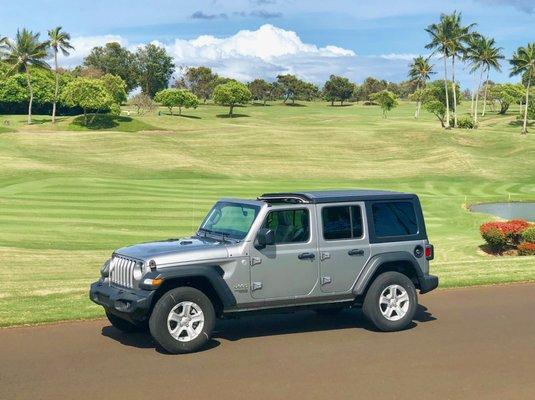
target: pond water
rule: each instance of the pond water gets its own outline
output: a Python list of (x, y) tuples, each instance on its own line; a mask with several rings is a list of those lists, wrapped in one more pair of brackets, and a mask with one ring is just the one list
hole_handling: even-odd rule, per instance
[(535, 202), (512, 202), (508, 203), (492, 203), (476, 204), (469, 207), (470, 211), (475, 212), (489, 214), (505, 219), (524, 219), (530, 221), (535, 221)]

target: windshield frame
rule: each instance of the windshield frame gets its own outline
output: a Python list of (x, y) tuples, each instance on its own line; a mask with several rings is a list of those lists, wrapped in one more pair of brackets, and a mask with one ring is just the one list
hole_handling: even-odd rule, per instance
[[(226, 199), (222, 199), (216, 202), (206, 215), (199, 227), (197, 233), (198, 236), (206, 236), (208, 235), (216, 237), (220, 237), (224, 240), (230, 239), (230, 240), (239, 242), (246, 240), (251, 230), (261, 213), (262, 203), (253, 201)], [(226, 206), (228, 205), (241, 207), (245, 207), (248, 209), (253, 209), (255, 214), (246, 232), (238, 237), (231, 232), (214, 231), (213, 229), (209, 229), (206, 225), (216, 207)]]

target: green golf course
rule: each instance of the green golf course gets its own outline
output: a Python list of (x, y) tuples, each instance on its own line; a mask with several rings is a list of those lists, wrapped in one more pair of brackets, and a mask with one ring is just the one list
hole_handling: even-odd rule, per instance
[[(89, 301), (87, 294), (89, 283), (97, 279), (101, 265), (115, 248), (129, 244), (192, 234), (214, 201), (221, 197), (254, 197), (265, 192), (311, 189), (370, 188), (406, 191), (418, 194), (422, 202), (429, 236), (435, 247), (436, 258), (432, 263), (432, 273), (440, 277), (442, 288), (535, 280), (535, 257), (491, 256), (482, 251), (478, 225), (494, 217), (467, 212), (466, 205), (483, 202), (535, 200), (535, 134), (520, 135), (518, 108), (511, 108), (506, 116), (490, 110), (482, 119), (478, 130), (444, 129), (433, 115), (423, 111), (419, 119), (413, 119), (415, 103), (403, 102), (383, 119), (380, 107), (358, 104), (332, 107), (323, 102), (303, 102), (293, 107), (276, 103), (235, 108), (235, 118), (227, 118), (228, 109), (210, 104), (183, 111), (183, 116), (170, 115), (164, 107), (149, 115), (137, 116), (133, 109), (123, 108), (122, 117), (102, 118), (89, 127), (81, 126), (74, 117), (60, 117), (56, 124), (51, 124), (49, 116), (35, 116), (34, 124), (28, 126), (24, 115), (0, 116), (0, 326), (4, 326), (101, 317), (104, 310)], [(460, 106), (467, 115), (469, 101)]]

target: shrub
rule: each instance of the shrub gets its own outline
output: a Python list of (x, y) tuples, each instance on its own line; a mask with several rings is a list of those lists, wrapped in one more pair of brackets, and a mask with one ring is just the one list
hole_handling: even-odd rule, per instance
[(518, 254), (522, 256), (526, 256), (535, 255), (535, 243), (529, 242), (525, 242), (518, 245), (517, 250), (518, 248)]
[(501, 253), (504, 249), (507, 244), (507, 238), (505, 234), (497, 227), (492, 224), (494, 223), (486, 223), (481, 226), (480, 231), (483, 238), (487, 243), (490, 247), (493, 252)]
[(522, 234), (522, 238), (525, 242), (534, 243), (535, 243), (535, 225), (528, 227)]
[(464, 129), (473, 129), (477, 127), (474, 123), (474, 122), (471, 117), (465, 116), (463, 116), (459, 118), (457, 122), (458, 123), (458, 127)]
[(481, 225), (480, 232), (483, 238), (489, 245), (493, 251), (500, 252), (504, 250), (505, 246), (509, 245), (514, 246), (521, 242), (522, 234), (530, 225), (529, 223), (523, 220), (511, 220), (506, 222), (496, 221), (488, 222)]
[(531, 226), (527, 221), (523, 220), (511, 220), (503, 223), (503, 231), (507, 237), (513, 245), (520, 243), (522, 239), (522, 235), (525, 230)]

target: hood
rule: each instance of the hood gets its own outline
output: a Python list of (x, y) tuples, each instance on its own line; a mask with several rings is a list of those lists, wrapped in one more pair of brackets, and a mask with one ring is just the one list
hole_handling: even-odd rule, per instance
[(155, 260), (157, 266), (173, 263), (177, 263), (206, 260), (227, 258), (229, 255), (225, 243), (210, 238), (194, 237), (187, 237), (189, 238), (175, 239), (138, 244), (121, 248), (113, 252), (116, 254), (145, 261)]

